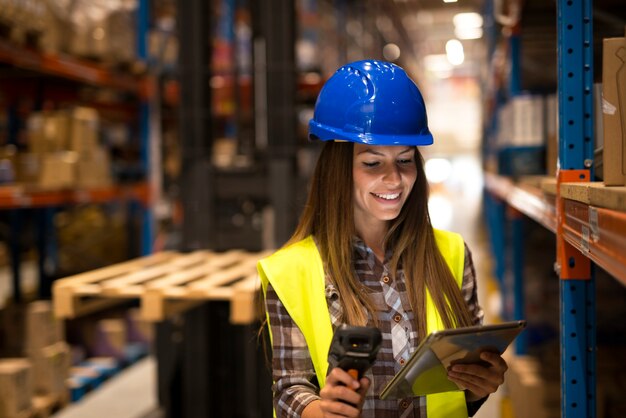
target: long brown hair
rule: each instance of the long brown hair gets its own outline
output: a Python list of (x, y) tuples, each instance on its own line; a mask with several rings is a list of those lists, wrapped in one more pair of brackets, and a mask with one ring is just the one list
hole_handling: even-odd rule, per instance
[[(356, 234), (353, 213), (353, 143), (326, 141), (320, 155), (314, 172), (306, 205), (296, 230), (287, 245), (311, 235), (315, 237), (325, 267), (340, 296), (344, 311), (344, 322), (354, 325), (366, 325), (368, 312), (377, 323), (374, 305), (367, 292), (359, 281), (352, 264), (352, 237)], [(416, 329), (420, 338), (426, 336), (426, 290), (427, 288), (446, 328), (471, 325), (472, 321), (467, 305), (462, 296), (457, 283), (436, 244), (427, 206), (429, 193), (422, 156), (415, 148), (415, 160), (417, 171), (417, 179), (398, 217), (390, 222), (389, 230), (385, 240), (385, 248), (392, 248), (391, 270), (395, 277), (400, 266), (404, 271), (409, 299), (414, 314)]]

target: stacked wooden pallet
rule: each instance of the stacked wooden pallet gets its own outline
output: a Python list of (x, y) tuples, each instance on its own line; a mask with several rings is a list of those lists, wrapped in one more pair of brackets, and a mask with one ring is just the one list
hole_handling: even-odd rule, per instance
[(141, 315), (144, 320), (160, 321), (175, 313), (183, 311), (208, 300), (230, 300), (230, 323), (252, 323), (257, 317), (254, 300), (260, 286), (256, 270), (256, 262), (270, 253), (268, 252), (252, 253), (239, 250), (234, 250), (221, 253), (209, 251), (197, 251), (185, 254), (176, 252), (162, 252), (81, 274), (57, 280), (53, 286), (55, 315), (60, 318), (70, 318), (130, 299), (140, 299)]

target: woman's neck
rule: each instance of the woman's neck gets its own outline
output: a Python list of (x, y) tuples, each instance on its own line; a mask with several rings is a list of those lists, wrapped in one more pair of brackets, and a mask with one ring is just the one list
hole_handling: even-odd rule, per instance
[(388, 226), (386, 222), (363, 225), (356, 225), (356, 233), (371, 250), (372, 250), (379, 261), (383, 262), (385, 257), (384, 242), (388, 230)]

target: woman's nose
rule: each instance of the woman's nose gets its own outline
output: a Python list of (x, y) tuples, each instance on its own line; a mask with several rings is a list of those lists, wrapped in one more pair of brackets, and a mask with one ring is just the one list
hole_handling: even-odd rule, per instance
[(393, 165), (386, 171), (383, 180), (386, 184), (390, 184), (395, 185), (400, 183), (401, 179), (400, 168), (395, 165)]

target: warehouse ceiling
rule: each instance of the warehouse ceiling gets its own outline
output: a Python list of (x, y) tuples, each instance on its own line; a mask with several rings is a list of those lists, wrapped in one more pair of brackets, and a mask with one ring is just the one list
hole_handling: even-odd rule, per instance
[(480, 63), (485, 62), (484, 48), (481, 38), (461, 40), (464, 56), (463, 62), (452, 65), (446, 61), (446, 46), (450, 40), (457, 39), (455, 16), (461, 13), (474, 13), (481, 14), (483, 6), (483, 0), (461, 0), (445, 2), (441, 0), (396, 0), (392, 1), (380, 0), (387, 15), (393, 25), (378, 25), (379, 30), (387, 42), (397, 43), (402, 52), (397, 61), (420, 79), (429, 75), (445, 77), (452, 75), (463, 75), (478, 76), (480, 69)]
[[(503, 30), (516, 5), (520, 9), (519, 17), (520, 23), (522, 63), (521, 80), (523, 89), (535, 90), (542, 89), (553, 89), (556, 84), (556, 0), (530, 0), (520, 1), (508, 0), (494, 1), (496, 12), (502, 10), (498, 17), (486, 16), (483, 23), (483, 36), (477, 39), (461, 39), (465, 57), (463, 63), (452, 66), (452, 71), (447, 70), (441, 59), (445, 58), (447, 41), (459, 37), (455, 32), (454, 15), (473, 12), (483, 15), (485, 8), (485, 0), (378, 0), (392, 24), (377, 27), (386, 41), (397, 43), (403, 53), (397, 61), (419, 78), (429, 75), (429, 66), (436, 69), (439, 64), (441, 69), (434, 75), (444, 76), (455, 75), (479, 76), (487, 61), (485, 37), (489, 30), (489, 25), (497, 21), (495, 33)], [(623, 0), (595, 0), (593, 8), (594, 20), (594, 58), (596, 79), (601, 72), (601, 55), (602, 39), (607, 37), (624, 36), (624, 27), (626, 23), (626, 10)]]

